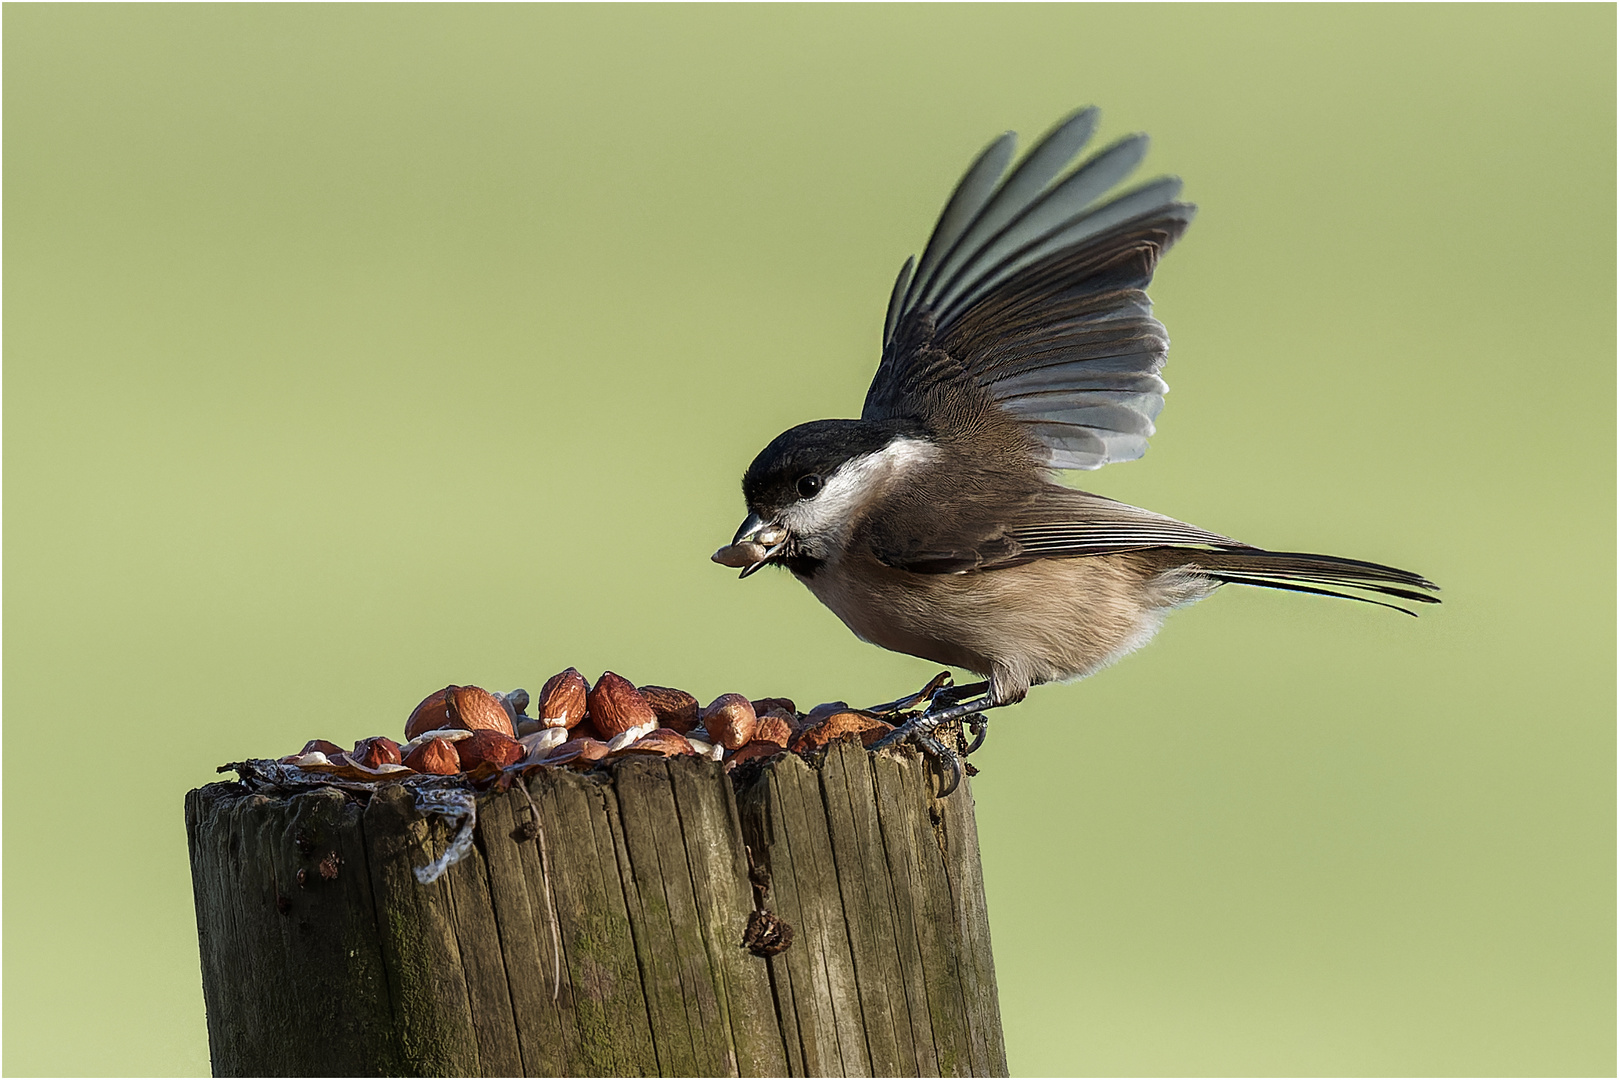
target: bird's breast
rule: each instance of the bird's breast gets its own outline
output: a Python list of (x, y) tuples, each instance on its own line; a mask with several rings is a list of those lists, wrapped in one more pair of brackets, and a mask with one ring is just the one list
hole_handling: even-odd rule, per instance
[(978, 638), (966, 630), (960, 607), (962, 576), (919, 575), (893, 569), (870, 556), (843, 554), (818, 565), (812, 573), (794, 575), (859, 638), (890, 650), (980, 672), (989, 671), (990, 656), (977, 647)]

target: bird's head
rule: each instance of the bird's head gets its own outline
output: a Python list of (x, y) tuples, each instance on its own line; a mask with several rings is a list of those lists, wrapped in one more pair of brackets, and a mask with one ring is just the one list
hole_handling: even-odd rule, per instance
[(799, 425), (777, 436), (754, 460), (743, 477), (743, 492), (750, 513), (729, 545), (714, 553), (713, 561), (742, 569), (744, 577), (771, 563), (798, 560), (821, 562), (831, 558), (842, 546), (864, 509), (901, 475), (936, 458), (938, 447), (916, 426), (896, 422), (859, 420), (820, 420)]

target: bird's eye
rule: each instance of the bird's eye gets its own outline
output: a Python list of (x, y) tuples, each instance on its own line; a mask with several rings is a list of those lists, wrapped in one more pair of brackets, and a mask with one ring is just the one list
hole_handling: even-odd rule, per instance
[(797, 490), (800, 496), (805, 499), (810, 499), (816, 496), (822, 487), (822, 478), (815, 474), (809, 474), (800, 478), (797, 483)]

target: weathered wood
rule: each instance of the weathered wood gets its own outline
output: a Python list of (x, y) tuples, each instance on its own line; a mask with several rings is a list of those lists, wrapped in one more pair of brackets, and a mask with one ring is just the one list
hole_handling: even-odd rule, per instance
[(382, 953), (389, 980), (393, 1056), (403, 1060), (407, 1073), (427, 1075), (478, 1075), (480, 1062), (471, 1004), (449, 893), (452, 881), (446, 876), (425, 887), (416, 880), (412, 869), (430, 860), (429, 837), (434, 851), (445, 844), (445, 827), (416, 813), (409, 794), (399, 786), (386, 786), (369, 802), (362, 819)]
[[(560, 957), (550, 930), (550, 916), (542, 876), (538, 871), (537, 844), (487, 842), (479, 845), (488, 865), (491, 900), (512, 1001), (514, 1032), (518, 1043), (521, 1067), (517, 1072), (524, 1075), (558, 1075), (564, 1067), (570, 1042), (577, 1046), (577, 1037), (564, 1025), (564, 1013), (553, 1000), (553, 991), (560, 1002), (563, 987), (554, 984), (552, 976)], [(519, 826), (511, 798), (488, 800), (483, 810), (484, 837), (511, 836)], [(531, 857), (533, 862), (536, 890), (529, 877)]]
[[(451, 843), (453, 828), (419, 812), (407, 786), (386, 784), (368, 797), (327, 787), (273, 798), (240, 784), (215, 784), (188, 794), (186, 807), (213, 1065), (215, 1075), (1004, 1075), (1006, 1071), (969, 790), (935, 801), (921, 760), (838, 743), (813, 763), (788, 754), (749, 768), (736, 786), (715, 762), (634, 757), (589, 774), (541, 769), (520, 790), (479, 796), (473, 849), (431, 885), (414, 874)], [(759, 898), (794, 930), (792, 945), (767, 959), (743, 948), (744, 930)]]
[[(411, 1069), (392, 1035), (394, 1024), (357, 806), (333, 790), (318, 791), (278, 800), (253, 795), (219, 800), (207, 788), (187, 794), (187, 821), (198, 913), (207, 905), (210, 915), (199, 920), (204, 991), (214, 1071), (218, 1075), (286, 1075), (311, 1071), (342, 1075), (394, 1074)], [(354, 1008), (332, 1009), (335, 1001), (353, 1002)], [(321, 874), (323, 863), (335, 877)]]
[(776, 1020), (767, 967), (761, 969), (758, 958), (739, 947), (736, 927), (745, 926), (754, 907), (741, 825), (731, 785), (714, 782), (710, 773), (676, 765), (667, 767), (681, 821), (704, 945), (718, 983), (721, 1031), (728, 1032), (731, 1058), (739, 1076), (783, 1075), (787, 1070), (783, 1038)]
[[(1006, 1069), (970, 792), (966, 784), (946, 800), (933, 799), (927, 767), (915, 756), (866, 753), (855, 744), (832, 745), (816, 768), (796, 758), (780, 759), (738, 795), (745, 833), (768, 866), (775, 909), (800, 933), (791, 949), (770, 959), (784, 1035), (795, 1036), (803, 1071), (810, 1075), (1006, 1075)], [(800, 940), (815, 946), (799, 952)]]

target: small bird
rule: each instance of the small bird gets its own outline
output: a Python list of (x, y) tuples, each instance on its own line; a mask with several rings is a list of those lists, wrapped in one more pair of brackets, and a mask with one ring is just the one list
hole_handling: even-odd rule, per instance
[(1115, 193), (1146, 154), (1147, 136), (1130, 134), (1070, 167), (1096, 130), (1097, 109), (1085, 107), (1062, 120), (1009, 171), (1016, 135), (1005, 133), (977, 156), (948, 200), (920, 259), (905, 261), (888, 302), (880, 362), (858, 419), (817, 420), (795, 426), (774, 439), (749, 465), (741, 483), (749, 513), (733, 540), (712, 557), (748, 576), (766, 565), (783, 565), (862, 639), (892, 650), (974, 672), (988, 682), (926, 691), (903, 701), (927, 706), (884, 742), (910, 737), (960, 771), (933, 731), (948, 720), (968, 719), (982, 736), (982, 711), (1021, 701), (1032, 685), (1085, 677), (1147, 643), (1170, 610), (1205, 598), (1224, 584), (1243, 584), (1364, 600), (1415, 614), (1373, 596), (1434, 604), (1437, 587), (1415, 572), (1340, 557), (1264, 550), (1183, 522), (1055, 482), (1058, 471), (1091, 469), (1143, 456), (1168, 387), (1160, 376), (1170, 344), (1145, 292), (1160, 257), (1188, 228), (1196, 207), (1178, 200), (1182, 182), (1165, 176)]

